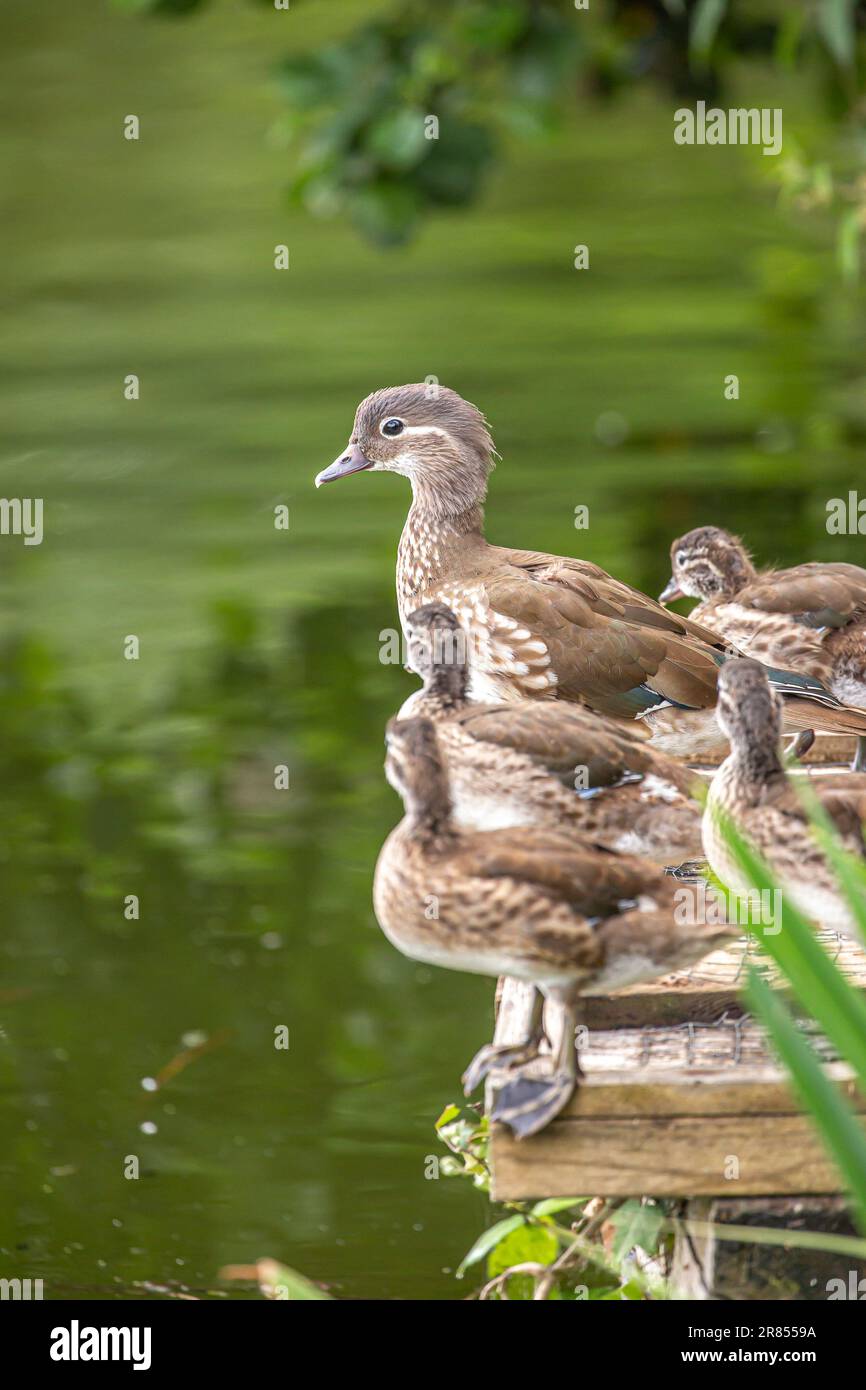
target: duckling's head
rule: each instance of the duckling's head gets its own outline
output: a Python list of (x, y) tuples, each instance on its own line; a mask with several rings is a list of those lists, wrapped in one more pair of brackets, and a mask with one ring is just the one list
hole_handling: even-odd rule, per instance
[(782, 719), (782, 701), (769, 684), (765, 669), (759, 662), (746, 658), (731, 658), (723, 664), (719, 671), (716, 716), (719, 724), (735, 751), (770, 756), (774, 754), (779, 742)]
[(658, 599), (665, 603), (684, 596), (706, 599), (732, 597), (756, 575), (748, 553), (739, 538), (720, 528), (708, 526), (694, 529), (673, 542), (671, 549), (672, 578)]
[(403, 800), (407, 816), (434, 829), (444, 828), (449, 820), (451, 808), (446, 774), (440, 756), (433, 722), (423, 717), (390, 720), (386, 729), (386, 750), (385, 771), (387, 779)]
[(488, 475), (493, 466), (495, 450), (485, 418), (476, 407), (445, 386), (420, 383), (387, 388), (372, 393), (358, 406), (349, 445), (334, 463), (316, 476), (316, 486), (365, 470), (396, 472), (410, 478), (417, 502), (439, 519), (458, 514), (484, 501)]
[(408, 665), (421, 676), (426, 689), (460, 700), (465, 698), (468, 682), (468, 638), (452, 610), (442, 603), (430, 603), (414, 611), (406, 620)]

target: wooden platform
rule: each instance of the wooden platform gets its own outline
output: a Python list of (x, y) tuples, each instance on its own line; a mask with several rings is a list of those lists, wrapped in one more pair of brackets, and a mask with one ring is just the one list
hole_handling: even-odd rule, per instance
[[(543, 1133), (517, 1142), (504, 1126), (494, 1125), (491, 1143), (492, 1195), (498, 1200), (579, 1195), (734, 1196), (836, 1193), (840, 1182), (807, 1117), (803, 1115), (756, 1022), (744, 1017), (737, 997), (747, 955), (759, 955), (744, 939), (737, 948), (709, 957), (691, 972), (587, 1003), (588, 1034), (580, 1055), (586, 1079), (567, 1108)], [(515, 1041), (524, 1030), (531, 989), (509, 980), (502, 993), (495, 1040)], [(866, 951), (827, 933), (822, 939), (849, 975), (866, 989)], [(832, 1060), (822, 1039), (817, 1041), (831, 1076), (866, 1116), (866, 1108), (845, 1066)], [(554, 1044), (562, 1025), (556, 1011), (548, 1011), (545, 1024)]]
[[(583, 1019), (590, 1029), (637, 1027), (692, 1022), (713, 1022), (726, 1013), (743, 1013), (741, 994), (747, 962), (763, 964), (770, 982), (779, 986), (777, 969), (760, 951), (752, 937), (743, 937), (735, 947), (709, 955), (687, 972), (678, 972), (646, 985), (638, 985), (608, 996), (586, 996)], [(825, 931), (818, 936), (827, 951), (849, 978), (866, 992), (866, 952), (849, 939)]]

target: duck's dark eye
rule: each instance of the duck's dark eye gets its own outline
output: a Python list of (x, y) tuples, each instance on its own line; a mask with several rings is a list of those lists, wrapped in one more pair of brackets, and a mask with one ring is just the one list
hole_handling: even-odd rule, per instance
[(397, 418), (388, 418), (381, 426), (381, 433), (386, 436), (391, 437), (399, 435), (404, 430), (404, 422)]

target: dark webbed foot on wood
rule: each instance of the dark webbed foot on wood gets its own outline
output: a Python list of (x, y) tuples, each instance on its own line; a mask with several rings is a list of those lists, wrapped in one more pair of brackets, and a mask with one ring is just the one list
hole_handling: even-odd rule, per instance
[(709, 866), (705, 860), (688, 860), (678, 865), (665, 867), (664, 873), (679, 882), (690, 883), (696, 883), (706, 880), (709, 870)]
[[(540, 1075), (530, 1074), (525, 1067), (505, 1076), (496, 1092), (491, 1118), (509, 1126), (518, 1138), (527, 1137), (540, 1131), (560, 1113), (571, 1097), (582, 1076), (575, 1043), (576, 1005), (573, 987), (554, 988), (549, 986), (546, 991), (549, 997), (558, 1001), (565, 1011), (555, 1057), (550, 1060), (547, 1072)], [(532, 1036), (538, 1036), (536, 1026)]]
[(461, 1078), (464, 1094), (468, 1096), (493, 1069), (505, 1069), (522, 1066), (538, 1057), (543, 1035), (540, 1031), (523, 1042), (511, 1045), (485, 1044), (475, 1055)]
[(492, 1119), (508, 1125), (517, 1138), (524, 1138), (539, 1132), (559, 1114), (571, 1098), (577, 1084), (577, 1077), (569, 1071), (557, 1071), (549, 1076), (532, 1076), (520, 1074), (506, 1080), (497, 1093), (491, 1115)]
[(468, 1096), (493, 1069), (518, 1067), (532, 1061), (539, 1055), (540, 1045), (546, 1038), (543, 1022), (543, 995), (534, 989), (530, 1014), (526, 1022), (526, 1036), (511, 1044), (486, 1044), (475, 1055), (461, 1078), (464, 1094)]
[(858, 736), (855, 756), (851, 766), (851, 771), (856, 772), (866, 772), (866, 737), (862, 736)]
[(484, 1047), (478, 1049), (466, 1070), (460, 1078), (464, 1095), (471, 1095), (487, 1074), (494, 1069), (509, 1069), (537, 1059), (541, 1038), (531, 1038), (526, 1042), (517, 1042), (510, 1047), (504, 1043), (486, 1042)]

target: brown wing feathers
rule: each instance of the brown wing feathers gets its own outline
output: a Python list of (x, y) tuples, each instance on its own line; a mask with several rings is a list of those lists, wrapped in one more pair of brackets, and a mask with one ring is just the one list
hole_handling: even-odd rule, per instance
[(642, 724), (618, 722), (565, 701), (546, 702), (523, 702), (498, 706), (470, 706), (457, 717), (462, 728), (478, 739), (505, 747), (515, 747), (549, 771), (572, 780), (576, 767), (586, 767), (590, 786), (609, 786), (619, 781), (628, 773), (652, 773), (670, 782), (684, 793), (690, 793), (694, 776), (686, 767), (647, 745), (647, 732)]
[(841, 626), (866, 614), (866, 572), (856, 566), (842, 563), (832, 564), (811, 562), (791, 569), (765, 573), (739, 591), (737, 602), (768, 613), (781, 613), (795, 617), (810, 626)]
[(628, 716), (635, 710), (618, 698), (649, 681), (659, 697), (699, 709), (715, 703), (717, 656), (724, 646), (714, 637), (712, 646), (704, 640), (704, 630), (673, 615), (626, 586), (584, 575), (558, 563), (533, 566), (538, 588), (536, 595), (524, 574), (497, 577), (486, 585), (492, 607), (514, 617), (533, 631), (544, 635), (562, 697), (583, 701), (608, 712)]
[[(533, 883), (572, 905), (584, 915), (604, 914), (616, 909), (621, 902), (651, 891), (660, 901), (672, 896), (673, 886), (659, 870), (655, 878), (645, 862), (620, 855), (596, 845), (583, 846), (567, 833), (535, 828), (530, 841), (524, 832), (511, 830), (497, 831), (495, 846), (490, 844), (487, 835), (465, 835), (459, 855), (463, 871), (470, 875), (492, 878), (508, 878)], [(599, 874), (599, 855), (605, 859), (604, 874)]]
[(614, 578), (593, 563), (567, 557), (554, 557), (535, 552), (513, 551), (498, 548), (513, 567), (526, 572), (543, 584), (556, 584), (580, 592), (590, 607), (600, 614), (605, 611), (626, 621), (681, 636), (689, 636), (721, 651), (727, 650), (727, 645), (716, 633), (686, 617), (672, 612), (645, 594)]

